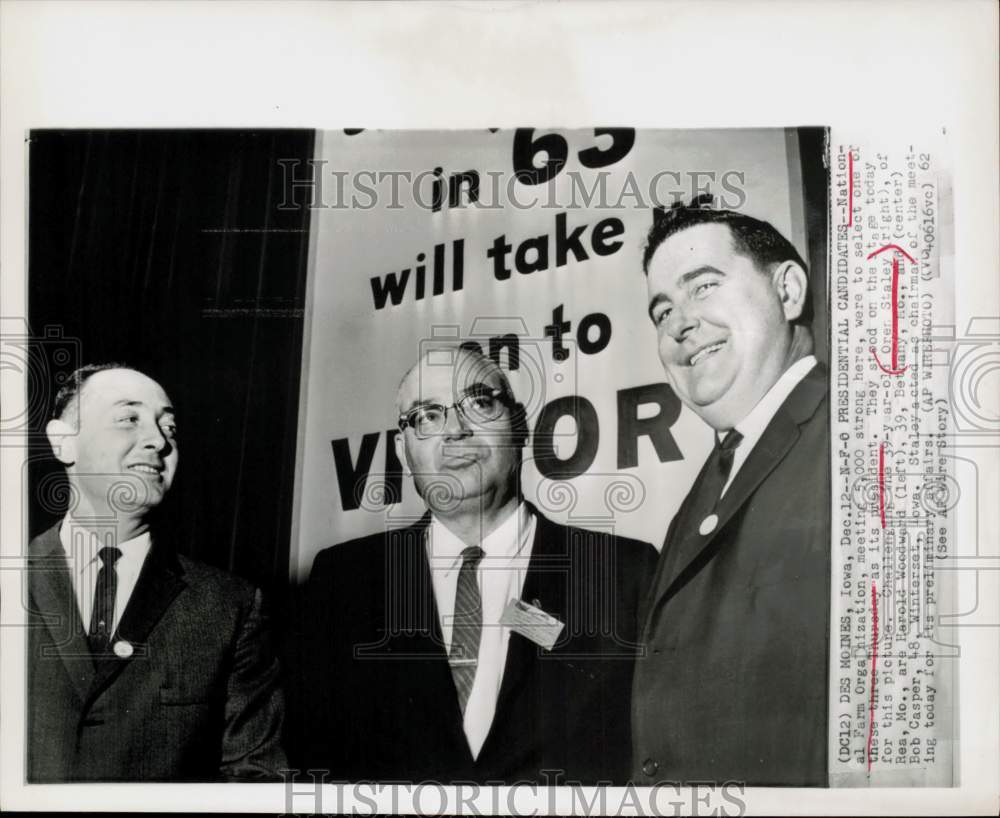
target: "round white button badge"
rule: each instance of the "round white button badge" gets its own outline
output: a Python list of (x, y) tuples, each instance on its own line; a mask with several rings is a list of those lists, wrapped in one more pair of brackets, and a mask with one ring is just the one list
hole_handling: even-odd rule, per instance
[(713, 532), (717, 527), (719, 520), (718, 516), (713, 513), (706, 517), (701, 523), (699, 527), (699, 534), (704, 536)]
[(126, 659), (132, 656), (134, 652), (134, 648), (128, 641), (120, 640), (113, 645), (113, 651), (118, 658)]

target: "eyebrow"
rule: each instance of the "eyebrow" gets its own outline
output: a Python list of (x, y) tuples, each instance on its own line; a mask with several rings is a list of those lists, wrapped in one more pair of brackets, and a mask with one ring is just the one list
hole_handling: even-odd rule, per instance
[[(694, 279), (706, 274), (716, 274), (724, 276), (724, 272), (710, 265), (702, 265), (683, 274), (679, 280), (679, 284), (683, 286), (687, 284)], [(669, 297), (662, 293), (658, 293), (651, 301), (647, 311), (650, 319), (653, 320), (653, 310), (662, 303), (670, 301)]]
[(651, 301), (648, 307), (647, 314), (651, 321), (653, 321), (653, 312), (661, 303), (670, 301), (669, 297), (659, 292)]
[(484, 382), (476, 382), (465, 387), (460, 394), (462, 398), (471, 395), (479, 395), (487, 393), (492, 393), (495, 389), (499, 389), (501, 387), (494, 387)]
[[(459, 392), (459, 400), (470, 395), (481, 394), (494, 391), (501, 388), (492, 386), (484, 382), (477, 382), (467, 386)], [(411, 402), (408, 408), (400, 414), (406, 414), (422, 406), (435, 405), (442, 406), (447, 405), (442, 400), (418, 399)]]
[(423, 399), (419, 399), (411, 402), (406, 409), (405, 409), (400, 413), (404, 415), (422, 406), (435, 405), (441, 405), (436, 401)]
[[(142, 407), (146, 406), (145, 402), (137, 400), (121, 399), (112, 404), (113, 407)], [(164, 406), (160, 411), (161, 415), (167, 414), (174, 415), (176, 414), (175, 409), (171, 406)]]

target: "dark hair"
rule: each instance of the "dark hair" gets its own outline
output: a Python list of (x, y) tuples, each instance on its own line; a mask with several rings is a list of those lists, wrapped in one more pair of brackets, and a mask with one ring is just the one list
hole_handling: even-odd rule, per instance
[[(649, 265), (657, 249), (669, 237), (686, 229), (703, 224), (722, 224), (728, 227), (735, 251), (750, 259), (759, 270), (767, 273), (774, 266), (786, 261), (794, 261), (808, 274), (808, 268), (796, 248), (769, 223), (731, 210), (715, 209), (711, 207), (714, 200), (712, 194), (703, 193), (697, 196), (686, 206), (677, 201), (669, 208), (656, 208), (653, 212), (653, 223), (647, 235), (642, 264), (644, 274), (648, 275)], [(802, 314), (796, 323), (810, 324), (813, 312), (811, 301), (807, 292)]]
[(126, 364), (118, 362), (108, 362), (99, 364), (89, 364), (76, 369), (59, 389), (54, 400), (52, 415), (53, 419), (62, 419), (69, 406), (75, 402), (79, 395), (85, 382), (96, 373), (103, 371), (115, 369), (122, 369), (138, 371)]

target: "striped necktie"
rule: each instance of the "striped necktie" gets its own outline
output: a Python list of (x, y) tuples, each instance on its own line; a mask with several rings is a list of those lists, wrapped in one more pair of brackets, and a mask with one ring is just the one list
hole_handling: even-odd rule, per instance
[(479, 646), (482, 628), (482, 608), (480, 591), (477, 576), (478, 566), (485, 553), (479, 546), (470, 546), (462, 551), (463, 562), (459, 572), (456, 594), (449, 662), (463, 715), (472, 689), (477, 669)]

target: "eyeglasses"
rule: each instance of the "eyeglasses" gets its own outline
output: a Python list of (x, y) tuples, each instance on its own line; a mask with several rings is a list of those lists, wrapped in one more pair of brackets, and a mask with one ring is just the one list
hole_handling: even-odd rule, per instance
[(417, 437), (422, 439), (442, 433), (446, 425), (449, 409), (454, 409), (466, 420), (476, 425), (488, 424), (499, 419), (508, 406), (502, 389), (494, 389), (469, 394), (449, 406), (437, 404), (423, 404), (399, 416), (399, 429), (404, 432), (407, 426), (412, 427)]

